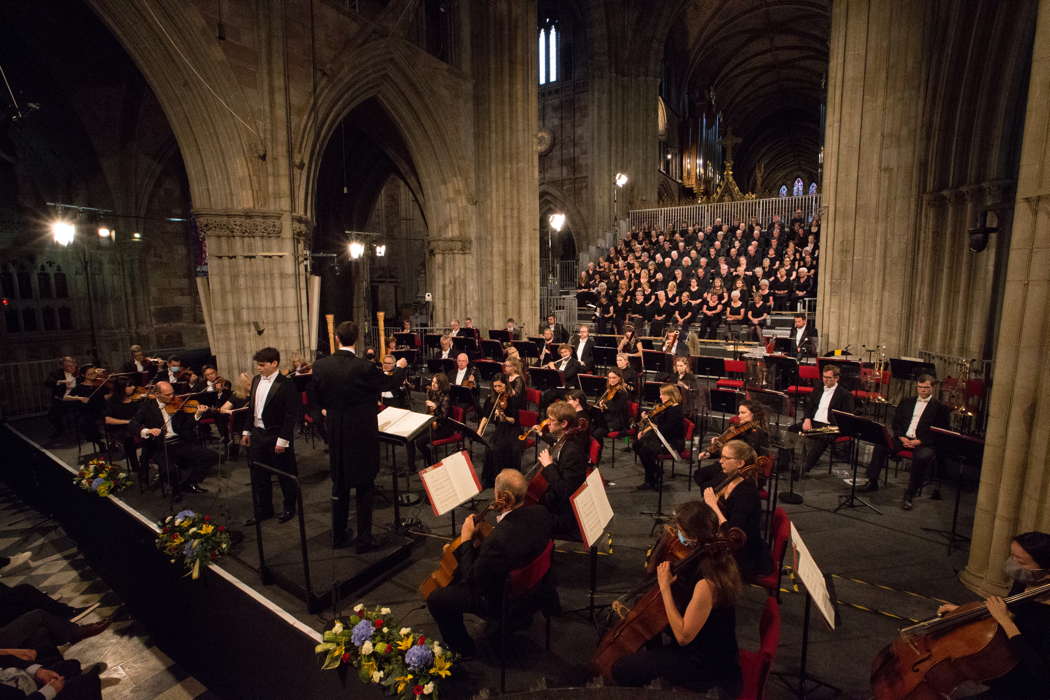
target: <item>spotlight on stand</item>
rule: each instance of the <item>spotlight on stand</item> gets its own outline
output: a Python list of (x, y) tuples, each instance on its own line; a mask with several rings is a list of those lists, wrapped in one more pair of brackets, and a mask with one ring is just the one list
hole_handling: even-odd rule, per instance
[(351, 241), (348, 245), (348, 250), (351, 260), (359, 260), (363, 255), (365, 251), (365, 247), (364, 244), (358, 241)]
[(134, 242), (142, 242), (143, 238), (141, 232), (132, 232), (130, 235), (130, 239)]
[(376, 257), (384, 257), (386, 252), (386, 244), (377, 244), (375, 247), (375, 253)]
[(97, 233), (100, 239), (110, 239), (114, 232), (106, 225), (103, 224), (98, 227)]
[(997, 214), (991, 210), (983, 210), (979, 216), (977, 224), (975, 227), (968, 230), (969, 242), (969, 249), (971, 252), (978, 253), (985, 250), (989, 242), (990, 234), (998, 232), (998, 225)]
[(558, 212), (551, 214), (548, 218), (548, 222), (552, 230), (560, 232), (566, 223), (566, 214)]
[(628, 176), (624, 173), (618, 172), (614, 178), (614, 182), (617, 187), (622, 188), (627, 184), (629, 180)]
[(68, 246), (72, 244), (75, 238), (76, 229), (72, 223), (62, 220), (55, 220), (50, 225), (50, 230), (53, 241), (62, 246)]

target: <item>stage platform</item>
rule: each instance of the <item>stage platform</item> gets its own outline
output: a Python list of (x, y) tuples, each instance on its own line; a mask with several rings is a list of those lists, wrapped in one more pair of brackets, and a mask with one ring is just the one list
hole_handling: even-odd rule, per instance
[[(81, 493), (71, 484), (76, 445), (44, 445), (49, 426), (44, 419), (26, 419), (0, 429), (5, 457), (4, 476), (28, 503), (60, 520), (95, 566), (175, 659), (215, 692), (225, 697), (323, 697), (351, 691), (355, 697), (370, 697), (353, 676), (319, 671), (312, 649), (327, 621), (360, 601), (390, 606), (400, 620), (432, 637), (438, 633), (415, 589), (437, 564), (442, 545), (452, 531), (449, 517), (434, 518), (427, 501), (400, 510), (409, 527), (407, 555), (383, 577), (341, 586), (348, 579), (339, 558), (353, 559), (353, 549), (333, 554), (324, 541), (330, 532), (328, 463), (321, 441), (297, 440), (296, 449), (303, 484), (304, 518), (312, 558), (311, 583), (316, 591), (355, 587), (346, 597), (317, 595), (317, 613), (310, 612), (303, 598), (263, 580), (254, 528), (237, 527), (251, 514), (248, 471), (244, 460), (226, 462), (204, 482), (209, 494), (187, 496), (174, 506), (156, 490), (140, 493), (137, 485), (117, 498), (103, 500)], [(836, 574), (839, 599), (905, 617), (924, 617), (936, 607), (933, 597), (962, 601), (973, 599), (954, 576), (965, 561), (965, 550), (946, 557), (943, 541), (921, 531), (920, 526), (947, 527), (951, 513), (950, 485), (943, 501), (917, 500), (914, 512), (898, 509), (905, 473), (873, 497), (887, 515), (865, 512), (831, 513), (846, 487), (824, 467), (800, 486), (807, 503), (785, 508), (826, 572)], [(613, 465), (607, 445), (601, 466), (616, 515), (598, 561), (597, 603), (607, 603), (639, 582), (645, 549), (652, 543), (652, 520), (639, 512), (654, 509), (656, 494), (634, 491), (642, 470), (621, 442)], [(587, 616), (565, 615), (553, 620), (551, 651), (544, 650), (541, 618), (513, 640), (508, 690), (537, 697), (552, 696), (593, 682), (587, 664), (599, 634)], [(880, 614), (842, 606), (843, 625), (835, 633), (815, 624), (810, 639), (809, 669), (815, 676), (844, 688), (850, 698), (866, 695), (869, 660), (893, 635), (900, 621)], [(243, 532), (244, 540), (200, 582), (184, 578), (153, 548), (154, 524), (175, 507), (209, 512)], [(578, 544), (558, 543), (555, 567), (563, 609), (585, 608), (588, 602), (588, 558)], [(282, 524), (270, 519), (262, 524), (267, 564), (293, 580), (300, 569), (297, 520)], [(444, 698), (465, 698), (498, 686), (499, 667), (483, 643), (481, 658), (460, 667)], [(797, 669), (803, 599), (787, 581), (783, 599), (784, 630), (776, 670)], [(763, 592), (749, 587), (738, 607), (738, 639), (742, 648), (756, 649)], [(391, 455), (384, 446), (376, 525), (392, 544), (399, 542), (393, 526)], [(678, 478), (667, 479), (663, 510), (700, 496), (695, 488), (690, 491), (680, 465)], [(962, 530), (968, 532), (975, 494), (964, 492)], [(771, 684), (767, 698), (789, 697), (786, 691)], [(484, 625), (468, 616), (468, 628), (480, 636)], [(930, 598), (885, 590), (869, 584), (883, 584)], [(407, 480), (409, 491), (420, 493), (418, 478)], [(534, 459), (531, 450), (522, 461), (527, 468)], [(406, 460), (402, 449), (396, 459), (403, 469)]]

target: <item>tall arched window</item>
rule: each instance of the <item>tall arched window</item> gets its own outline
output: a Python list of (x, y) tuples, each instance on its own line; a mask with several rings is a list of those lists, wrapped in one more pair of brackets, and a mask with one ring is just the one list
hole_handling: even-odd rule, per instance
[(782, 197), (787, 197), (788, 195), (788, 189), (786, 185), (782, 185), (780, 188), (779, 192), (779, 196)]
[(810, 184), (808, 191), (808, 195), (815, 195), (817, 192), (817, 184), (815, 181)]
[(540, 86), (559, 80), (559, 67), (558, 63), (560, 34), (556, 23), (549, 18), (540, 29), (538, 39), (538, 79)]
[(795, 179), (793, 189), (792, 196), (803, 196), (805, 192), (805, 186), (803, 181), (800, 177)]

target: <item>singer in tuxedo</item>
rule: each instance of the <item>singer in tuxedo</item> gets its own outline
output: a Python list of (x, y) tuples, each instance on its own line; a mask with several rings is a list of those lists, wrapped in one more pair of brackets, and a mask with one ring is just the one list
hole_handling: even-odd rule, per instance
[[(279, 372), (280, 354), (276, 348), (268, 347), (257, 351), (253, 357), (258, 373), (253, 379), (248, 404), (251, 417), (242, 434), (242, 445), (249, 446), (250, 460), (270, 466), (290, 475), (297, 475), (297, 465), (294, 452), (294, 432), (299, 417), (300, 397), (293, 380)], [(245, 524), (250, 525), (273, 517), (272, 490), (272, 473), (263, 469), (253, 469), (251, 473), (253, 497), (254, 517)], [(282, 476), (279, 479), (283, 497), (283, 509), (278, 516), (279, 522), (284, 523), (294, 517), (296, 510), (297, 485), (294, 478)]]
[[(335, 353), (316, 362), (312, 371), (318, 404), (326, 416), (329, 439), (329, 453), (332, 481), (332, 527), (334, 548), (349, 546), (354, 534), (347, 528), (350, 506), (349, 495), (352, 487), (355, 491), (355, 503), (358, 532), (356, 547), (358, 554), (376, 550), (380, 545), (372, 536), (372, 521), (374, 481), (379, 469), (379, 444), (377, 410), (378, 397), (383, 391), (396, 391), (404, 380), (397, 374), (385, 375), (375, 364), (357, 356), (353, 347), (357, 340), (359, 331), (356, 323), (346, 320), (335, 329), (340, 346)], [(408, 367), (403, 357), (395, 365), (400, 368)]]

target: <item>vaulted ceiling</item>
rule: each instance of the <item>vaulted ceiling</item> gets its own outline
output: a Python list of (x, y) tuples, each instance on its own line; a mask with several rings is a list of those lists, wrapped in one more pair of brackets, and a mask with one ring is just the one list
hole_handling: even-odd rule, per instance
[(735, 174), (742, 188), (754, 191), (756, 166), (764, 164), (763, 189), (769, 192), (801, 175), (807, 184), (817, 176), (824, 80), (827, 71), (830, 16), (830, 0), (695, 0), (681, 12), (677, 42), (687, 48), (686, 69), (682, 74), (683, 88), (693, 105), (704, 105), (713, 95), (714, 105), (706, 104), (708, 110), (722, 113), (725, 122), (741, 140), (734, 151)]

